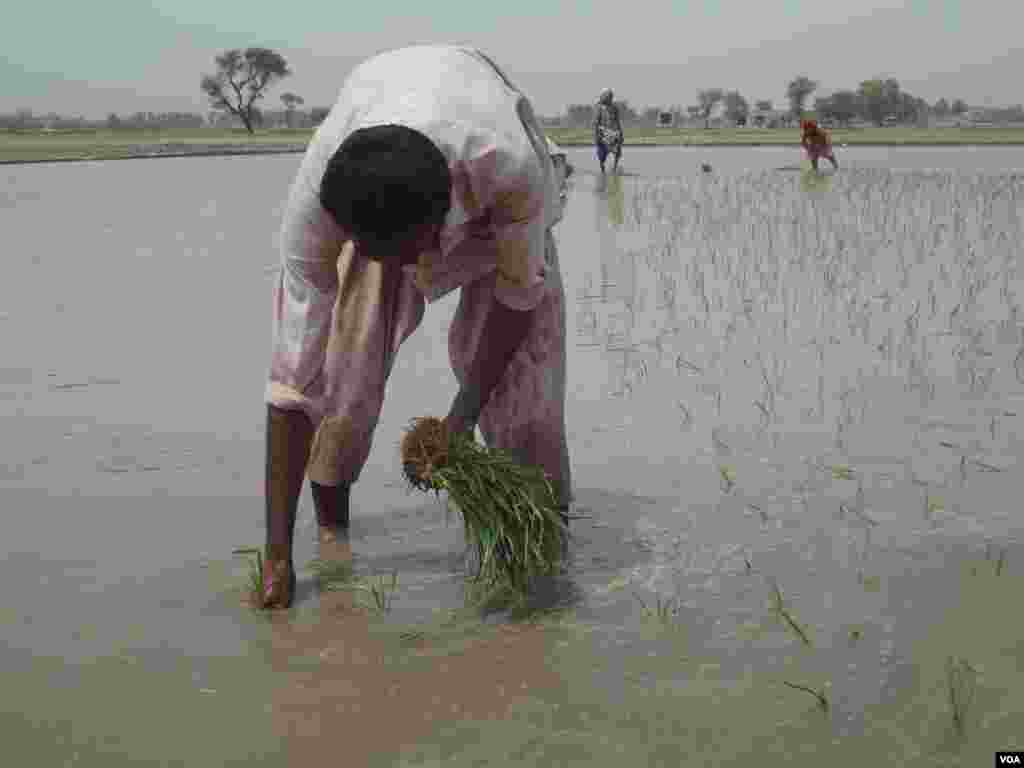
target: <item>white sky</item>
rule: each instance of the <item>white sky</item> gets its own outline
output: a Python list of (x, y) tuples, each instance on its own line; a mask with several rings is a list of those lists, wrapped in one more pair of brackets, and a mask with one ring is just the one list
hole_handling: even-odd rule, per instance
[(358, 4), (336, 0), (296, 0), (278, 4), (233, 0), (96, 0), (90, 3), (23, 3), (0, 27), (0, 113), (20, 108), (101, 117), (112, 111), (208, 111), (199, 87), (200, 74), (213, 71), (213, 57), (226, 48), (265, 45), (283, 53), (295, 74), (270, 92), (264, 106), (279, 108), (279, 95), (287, 89), (305, 97), (307, 106), (330, 106), (345, 75), (356, 62), (379, 51), (414, 43), (456, 42), (477, 45), (493, 57), (545, 115), (561, 114), (569, 103), (592, 102), (607, 85), (636, 108), (693, 104), (697, 88), (738, 89), (751, 103), (764, 97), (784, 105), (786, 82), (801, 73), (821, 82), (820, 93), (855, 87), (861, 80), (876, 76), (894, 76), (906, 90), (927, 100), (963, 98), (973, 106), (1024, 103), (1024, 3), (1019, 0), (752, 0), (544, 2), (525, 0), (503, 6), (452, 0)]

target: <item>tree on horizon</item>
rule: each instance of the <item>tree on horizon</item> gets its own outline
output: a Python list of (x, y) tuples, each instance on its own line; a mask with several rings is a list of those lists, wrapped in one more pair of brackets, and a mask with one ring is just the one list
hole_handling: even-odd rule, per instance
[(723, 88), (712, 88), (698, 91), (698, 95), (697, 113), (705, 122), (705, 130), (709, 127), (710, 116), (716, 106), (723, 100), (724, 96)]
[(254, 133), (254, 124), (258, 120), (255, 102), (263, 98), (267, 89), (276, 82), (291, 74), (284, 58), (277, 52), (267, 48), (252, 47), (244, 49), (231, 49), (216, 57), (217, 71), (216, 75), (202, 75), (200, 87), (208, 97), (213, 110), (225, 111), (238, 117), (250, 134)]
[(294, 114), (297, 106), (304, 104), (304, 98), (291, 92), (285, 92), (279, 97), (285, 107), (286, 113), (286, 122), (288, 128), (292, 128), (293, 124)]

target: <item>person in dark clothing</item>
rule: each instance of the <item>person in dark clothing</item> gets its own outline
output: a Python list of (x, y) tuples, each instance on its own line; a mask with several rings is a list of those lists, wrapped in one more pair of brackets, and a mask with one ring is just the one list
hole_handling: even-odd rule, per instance
[(594, 126), (595, 145), (602, 174), (605, 173), (605, 162), (610, 153), (613, 157), (613, 171), (617, 171), (622, 152), (623, 138), (623, 132), (618, 108), (613, 101), (613, 93), (611, 89), (605, 89), (602, 93), (596, 106)]

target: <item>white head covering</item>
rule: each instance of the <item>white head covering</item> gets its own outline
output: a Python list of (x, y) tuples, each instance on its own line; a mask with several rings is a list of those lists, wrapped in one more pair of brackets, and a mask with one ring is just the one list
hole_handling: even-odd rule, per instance
[(611, 88), (606, 88), (602, 90), (600, 95), (599, 102), (604, 103), (611, 100), (613, 96), (613, 92)]

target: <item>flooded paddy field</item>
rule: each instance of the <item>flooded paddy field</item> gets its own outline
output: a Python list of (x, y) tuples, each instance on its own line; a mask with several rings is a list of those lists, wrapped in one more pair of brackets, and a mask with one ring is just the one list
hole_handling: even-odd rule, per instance
[[(454, 389), (445, 340), (456, 297), (439, 301), (399, 355), (368, 466), (354, 493), (351, 539), (318, 546), (308, 490), (299, 513), (299, 604), (288, 614), (261, 616), (242, 605), (247, 565), (231, 549), (262, 543), (262, 403), (278, 216), (297, 158), (195, 159), (6, 169), (0, 218), (9, 243), (1, 285), (0, 460), (0, 667), (8, 694), (0, 708), (0, 732), (10, 753), (57, 765), (498, 765), (649, 765), (832, 764), (975, 765), (1000, 749), (1024, 749), (1024, 631), (1017, 608), (1022, 584), (1019, 499), (1024, 380), (1020, 271), (1022, 182), (1009, 176), (857, 168), (826, 178), (763, 172), (664, 179), (577, 176), (559, 238), (568, 305), (570, 397), (568, 415), (578, 516), (566, 572), (538, 586), (529, 617), (467, 609), (459, 521), (431, 497), (408, 493), (400, 479), (396, 444), (410, 417), (444, 412)], [(336, 587), (382, 578), (374, 592)]]

